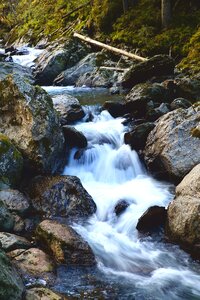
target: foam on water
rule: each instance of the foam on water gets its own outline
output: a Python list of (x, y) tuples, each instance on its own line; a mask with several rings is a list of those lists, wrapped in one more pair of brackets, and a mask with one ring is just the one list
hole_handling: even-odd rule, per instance
[[(200, 295), (199, 275), (188, 269), (188, 264), (189, 256), (182, 251), (176, 248), (177, 253), (182, 254), (177, 257), (175, 255), (173, 245), (166, 245), (161, 242), (156, 242), (150, 237), (144, 238), (140, 238), (136, 229), (136, 225), (139, 218), (147, 208), (154, 205), (167, 206), (173, 196), (169, 191), (169, 185), (165, 183), (161, 183), (153, 179), (146, 174), (145, 170), (140, 161), (136, 152), (131, 150), (129, 146), (123, 144), (123, 136), (126, 128), (122, 125), (123, 119), (121, 118), (113, 119), (106, 110), (97, 115), (92, 111), (95, 115), (92, 122), (80, 123), (76, 125), (76, 129), (82, 131), (87, 138), (88, 142), (88, 148), (76, 158), (75, 154), (77, 150), (73, 148), (69, 162), (64, 171), (65, 174), (78, 176), (81, 180), (83, 185), (93, 198), (97, 206), (97, 211), (89, 220), (86, 226), (82, 226), (75, 223), (74, 228), (88, 241), (96, 256), (99, 268), (107, 274), (113, 274), (116, 276), (125, 278), (132, 281), (137, 289), (147, 290), (147, 294), (155, 294), (159, 292), (160, 298), (153, 299), (179, 299), (180, 289), (191, 296)], [(114, 212), (114, 208), (121, 200), (125, 200), (129, 203), (129, 207), (118, 218)], [(166, 290), (170, 287), (171, 291)]]

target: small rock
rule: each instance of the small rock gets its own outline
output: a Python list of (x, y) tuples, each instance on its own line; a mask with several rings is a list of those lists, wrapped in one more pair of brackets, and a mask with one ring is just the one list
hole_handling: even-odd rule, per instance
[(72, 147), (83, 148), (87, 147), (87, 140), (83, 133), (75, 129), (74, 127), (65, 125), (64, 127), (63, 125), (63, 131), (66, 143), (66, 145)]
[(12, 213), (12, 216), (14, 220), (14, 226), (13, 231), (15, 234), (19, 234), (23, 232), (25, 229), (25, 223), (23, 219), (18, 215), (16, 213)]
[(149, 208), (144, 212), (144, 213), (139, 219), (136, 228), (137, 230), (143, 232), (150, 232), (153, 230), (159, 229), (157, 228), (165, 225), (167, 215), (165, 207), (153, 206)]
[(115, 207), (114, 211), (117, 216), (121, 215), (126, 209), (129, 205), (126, 200), (122, 200), (120, 201), (119, 201)]
[(93, 253), (88, 243), (83, 240), (81, 236), (77, 234), (75, 230), (74, 230), (69, 226), (58, 223), (54, 221), (46, 220), (39, 224), (36, 230), (36, 238), (49, 250), (51, 250), (56, 260), (60, 263), (65, 263), (69, 265), (87, 266), (91, 266), (95, 265), (95, 258)]
[(26, 290), (25, 300), (68, 300), (73, 299), (70, 297), (62, 296), (58, 294), (47, 288), (41, 287), (36, 287), (34, 288), (33, 288)]
[(177, 98), (175, 99), (174, 99), (170, 106), (172, 110), (180, 108), (185, 108), (183, 109), (189, 108), (192, 104), (191, 102), (184, 98)]
[(11, 231), (13, 229), (14, 225), (14, 219), (12, 215), (9, 211), (4, 203), (0, 200), (0, 231)]
[(126, 111), (125, 103), (112, 101), (106, 101), (103, 106), (104, 109), (108, 110), (108, 111), (114, 118), (122, 116), (125, 114), (126, 114), (127, 110)]
[(53, 100), (54, 107), (59, 114), (60, 118), (60, 121), (62, 125), (70, 124), (71, 123), (79, 120), (83, 118), (85, 115), (84, 111), (79, 102), (76, 98), (70, 95), (57, 95), (59, 96), (55, 96), (51, 99)]
[[(13, 258), (13, 261), (17, 267), (18, 267), (21, 272), (21, 273), (26, 275), (27, 273), (30, 275), (44, 278), (48, 280), (54, 277), (52, 273), (54, 270), (54, 265), (51, 260), (49, 256), (41, 250), (37, 248), (31, 248), (25, 251), (24, 251), (20, 254), (18, 252), (15, 254), (19, 254)], [(14, 256), (14, 253), (11, 254)]]
[(17, 190), (7, 189), (5, 190), (0, 191), (0, 200), (5, 203), (5, 204), (8, 208), (10, 211), (15, 212), (20, 215), (25, 215), (28, 210), (29, 210), (30, 206), (30, 204), (28, 198), (23, 194)]
[(124, 138), (125, 144), (129, 144), (131, 147), (131, 148), (136, 150), (137, 151), (141, 149), (144, 149), (148, 135), (155, 126), (155, 124), (153, 123), (147, 122), (149, 123), (138, 124), (140, 125), (135, 126), (133, 130), (131, 132), (125, 133)]
[(4, 232), (0, 232), (0, 241), (2, 245), (2, 249), (7, 252), (10, 251), (14, 250), (18, 248), (20, 248), (27, 249), (31, 247), (31, 243), (26, 239), (23, 237), (17, 235)]

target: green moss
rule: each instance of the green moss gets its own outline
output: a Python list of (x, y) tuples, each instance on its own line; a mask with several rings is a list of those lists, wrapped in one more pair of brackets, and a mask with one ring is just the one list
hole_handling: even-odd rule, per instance
[(6, 153), (7, 153), (7, 152), (10, 148), (12, 144), (11, 143), (9, 139), (5, 135), (1, 134), (0, 135), (0, 156), (1, 156)]

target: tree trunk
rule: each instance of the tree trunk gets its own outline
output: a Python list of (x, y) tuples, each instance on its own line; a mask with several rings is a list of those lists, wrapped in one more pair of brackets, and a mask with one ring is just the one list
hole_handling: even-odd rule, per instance
[(84, 41), (95, 45), (108, 50), (113, 52), (114, 53), (126, 56), (132, 59), (135, 59), (141, 61), (147, 61), (148, 59), (137, 55), (117, 48), (97, 41), (90, 38), (77, 33), (74, 33), (74, 37), (76, 37)]
[(161, 0), (161, 11), (162, 27), (164, 28), (168, 28), (170, 24), (172, 16), (171, 4), (171, 0)]
[(123, 9), (125, 13), (128, 9), (128, 0), (122, 0), (123, 4)]

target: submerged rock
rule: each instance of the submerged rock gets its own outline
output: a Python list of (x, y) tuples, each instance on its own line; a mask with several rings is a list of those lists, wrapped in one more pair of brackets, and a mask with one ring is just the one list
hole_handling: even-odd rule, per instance
[(164, 226), (166, 221), (167, 213), (165, 207), (155, 206), (151, 206), (153, 207), (148, 208), (144, 213), (139, 219), (137, 224), (136, 227), (137, 230), (143, 232), (150, 232), (153, 230), (157, 230), (160, 226)]
[(152, 78), (152, 77), (157, 76), (155, 77), (166, 75), (170, 75), (174, 74), (174, 71), (175, 63), (173, 59), (166, 55), (157, 55), (153, 57), (144, 62), (139, 63), (134, 65), (125, 73), (121, 83), (122, 83), (123, 88), (131, 88), (136, 84), (140, 83)]
[[(64, 147), (64, 139), (57, 116), (54, 110), (51, 98), (43, 89), (38, 86), (32, 86), (29, 79), (25, 78), (25, 74), (20, 74), (14, 73), (15, 65), (13, 67), (13, 73), (8, 75), (4, 71), (0, 75), (0, 96), (1, 100), (0, 105), (0, 132), (7, 135), (18, 148), (24, 156), (26, 168), (32, 172), (41, 173), (55, 173), (63, 164), (62, 158)], [(0, 68), (4, 68), (5, 64), (0, 66)]]
[(166, 233), (168, 237), (171, 241), (175, 242), (183, 246), (193, 254), (196, 258), (200, 259), (200, 219), (199, 215), (200, 207), (200, 164), (196, 165), (190, 173), (186, 175), (179, 185), (177, 186), (175, 199), (170, 203), (167, 212), (167, 220)]
[(57, 262), (64, 263), (68, 265), (87, 266), (91, 266), (95, 264), (95, 258), (93, 253), (88, 243), (83, 240), (81, 236), (77, 234), (75, 230), (74, 230), (69, 226), (58, 223), (54, 221), (46, 220), (38, 225), (36, 232), (36, 237), (42, 244), (45, 247), (52, 252)]
[(126, 200), (123, 200), (119, 201), (115, 207), (114, 211), (117, 216), (120, 216), (126, 209), (129, 205), (129, 204)]
[(0, 250), (0, 264), (1, 268), (0, 277), (0, 299), (3, 300), (21, 300), (24, 289), (23, 283), (15, 268), (12, 265), (9, 260), (6, 256), (4, 252)]
[(192, 107), (188, 109), (178, 109), (168, 113), (159, 119), (154, 129), (150, 133), (148, 137), (145, 149), (145, 160), (150, 170), (156, 174), (171, 179), (181, 180), (196, 164), (200, 163), (200, 139), (191, 133), (198, 126), (200, 115), (200, 105), (196, 107)]
[(0, 186), (2, 185), (15, 186), (19, 183), (22, 175), (23, 165), (23, 158), (21, 154), (11, 142), (5, 135), (0, 134)]
[(52, 98), (54, 106), (54, 107), (59, 114), (60, 118), (60, 121), (62, 125), (70, 124), (71, 123), (79, 120), (83, 118), (85, 115), (84, 111), (79, 102), (76, 98), (70, 95), (58, 95), (60, 96), (55, 96)]
[(96, 210), (96, 206), (92, 198), (83, 187), (80, 181), (77, 177), (73, 176), (50, 176), (46, 177), (42, 176), (39, 176), (33, 179), (29, 187), (29, 192), (32, 199), (32, 203), (35, 209), (36, 209), (47, 217), (54, 216), (63, 217), (67, 217), (67, 219), (74, 219), (85, 218), (92, 215)]

